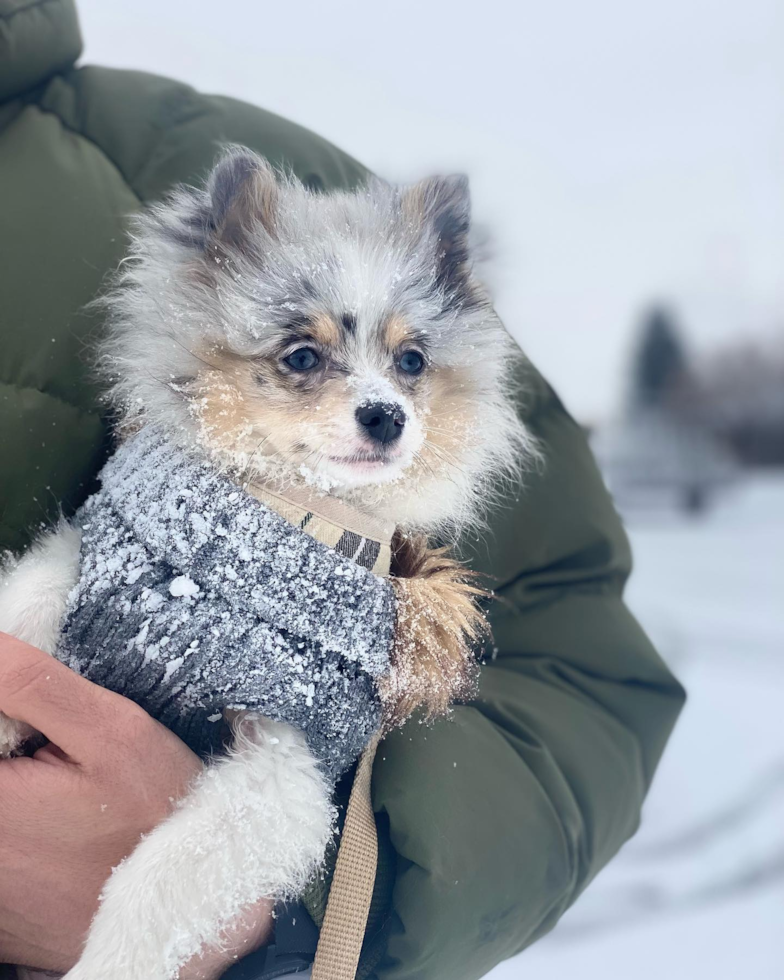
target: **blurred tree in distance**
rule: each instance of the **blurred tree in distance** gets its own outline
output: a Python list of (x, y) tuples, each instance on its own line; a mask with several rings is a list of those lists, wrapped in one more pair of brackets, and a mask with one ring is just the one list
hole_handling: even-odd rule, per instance
[(688, 406), (689, 415), (709, 429), (732, 449), (741, 462), (757, 466), (784, 466), (784, 330), (771, 335), (767, 340), (743, 338), (716, 351), (701, 363), (697, 388)]
[(630, 366), (630, 396), (621, 415), (593, 435), (593, 446), (610, 488), (620, 506), (627, 508), (675, 503), (678, 508), (692, 514), (703, 512), (719, 490), (730, 483), (734, 476), (734, 461), (714, 433), (693, 411), (698, 402), (698, 389), (674, 315), (665, 305), (658, 303), (649, 307), (642, 318), (640, 340)]
[(640, 408), (661, 408), (671, 403), (674, 396), (687, 382), (688, 376), (686, 352), (672, 313), (664, 306), (654, 305), (643, 315), (641, 339), (633, 364), (632, 395), (633, 406)]

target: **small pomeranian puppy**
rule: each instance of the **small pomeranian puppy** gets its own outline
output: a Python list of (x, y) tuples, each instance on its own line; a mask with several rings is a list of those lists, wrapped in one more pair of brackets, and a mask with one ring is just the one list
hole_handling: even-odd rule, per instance
[[(432, 178), (404, 188), (373, 179), (356, 192), (315, 193), (242, 147), (225, 151), (203, 189), (183, 188), (135, 221), (132, 249), (104, 303), (109, 325), (99, 359), (118, 418), (119, 461), (108, 463), (98, 500), (6, 568), (0, 587), (0, 628), (57, 656), (78, 670), (84, 650), (101, 646), (104, 670), (157, 671), (148, 687), (197, 706), (212, 724), (234, 708), (233, 746), (209, 766), (168, 819), (141, 843), (108, 881), (82, 956), (68, 980), (169, 980), (197, 952), (216, 943), (232, 917), (262, 898), (291, 898), (321, 862), (332, 827), (331, 784), (375, 733), (403, 720), (419, 706), (432, 718), (470, 689), (476, 667), (470, 644), (483, 631), (477, 588), (460, 565), (427, 539), (454, 540), (466, 527), (477, 527), (490, 498), (536, 451), (513, 406), (511, 386), (517, 353), (474, 272), (469, 244), (469, 194), (465, 177)], [(330, 713), (359, 675), (371, 678), (368, 712), (348, 706), (336, 723)], [(0, 715), (0, 755), (12, 754), (33, 733), (23, 725)], [(195, 692), (195, 675), (221, 693), (210, 700)], [(262, 675), (262, 689), (251, 697), (242, 685)], [(128, 510), (127, 527), (115, 531), (111, 516)], [(281, 667), (272, 683), (259, 664)], [(223, 677), (227, 650), (232, 650), (232, 676)], [(373, 661), (378, 643), (389, 643), (388, 653)]]

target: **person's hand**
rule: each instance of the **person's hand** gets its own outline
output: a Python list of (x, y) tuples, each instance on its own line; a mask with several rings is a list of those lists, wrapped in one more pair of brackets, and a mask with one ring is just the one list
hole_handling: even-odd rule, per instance
[[(31, 724), (51, 741), (32, 756), (0, 761), (0, 961), (66, 972), (77, 960), (103, 885), (111, 871), (168, 813), (202, 767), (200, 761), (180, 740), (131, 701), (88, 682), (40, 650), (0, 633), (0, 711)], [(230, 935), (235, 948), (245, 954), (268, 940), (272, 922), (270, 903), (262, 903)], [(182, 970), (181, 978), (218, 976), (235, 957), (228, 951), (205, 955)]]

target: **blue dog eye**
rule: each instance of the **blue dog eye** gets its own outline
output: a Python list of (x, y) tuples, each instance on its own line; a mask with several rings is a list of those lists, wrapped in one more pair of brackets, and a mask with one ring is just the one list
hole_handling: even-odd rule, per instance
[(400, 356), (398, 363), (399, 368), (406, 373), (413, 375), (419, 374), (422, 370), (424, 366), (424, 359), (421, 354), (415, 351), (407, 351)]
[(291, 368), (297, 371), (309, 371), (316, 367), (319, 363), (320, 359), (318, 354), (313, 348), (307, 347), (303, 347), (294, 351), (288, 356), (284, 360)]

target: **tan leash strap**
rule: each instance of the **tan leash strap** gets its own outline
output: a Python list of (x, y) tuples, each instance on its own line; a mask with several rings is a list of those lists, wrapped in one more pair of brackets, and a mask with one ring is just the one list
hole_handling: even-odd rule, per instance
[(379, 740), (377, 736), (368, 745), (360, 758), (349, 800), (332, 882), (311, 974), (313, 980), (355, 980), (375, 882), (378, 853), (377, 833), (371, 798), (371, 782), (373, 763)]

